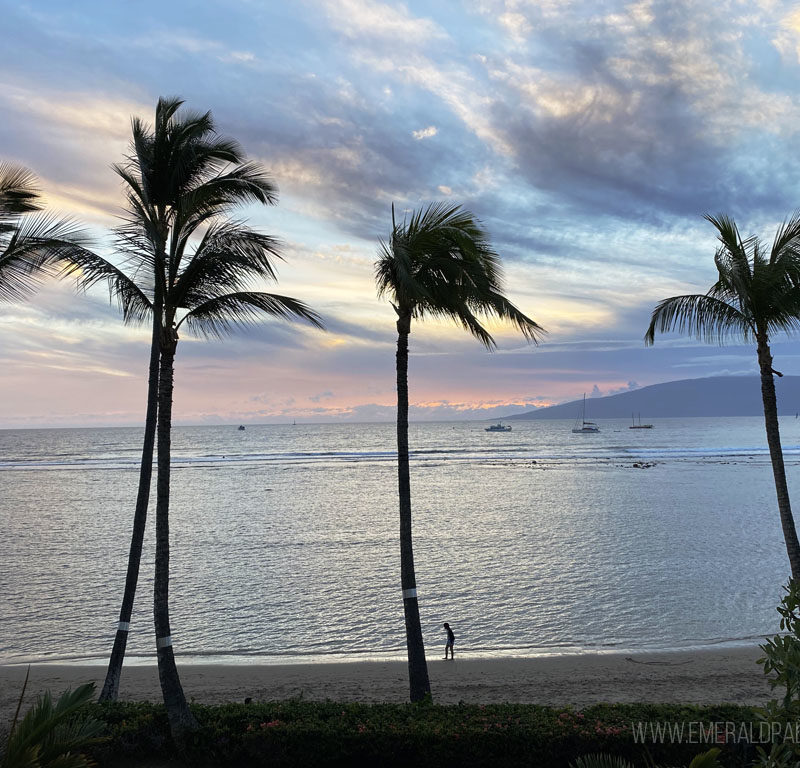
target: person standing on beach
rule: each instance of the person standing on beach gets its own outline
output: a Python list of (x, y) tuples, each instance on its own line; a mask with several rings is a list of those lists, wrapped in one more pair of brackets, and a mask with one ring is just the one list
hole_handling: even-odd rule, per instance
[(444, 660), (448, 659), (448, 649), (450, 653), (450, 660), (454, 660), (454, 646), (455, 636), (449, 624), (446, 621), (443, 626), (447, 633), (447, 636), (445, 650), (445, 655)]

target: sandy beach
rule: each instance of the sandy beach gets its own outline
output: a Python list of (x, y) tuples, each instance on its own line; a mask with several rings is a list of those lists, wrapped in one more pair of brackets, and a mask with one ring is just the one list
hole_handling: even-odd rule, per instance
[[(458, 658), (453, 662), (429, 658), (429, 670), (436, 703), (484, 703), (517, 702), (584, 707), (598, 702), (729, 703), (763, 704), (771, 695), (760, 666), (754, 664), (761, 652), (755, 647), (656, 653), (620, 654), (596, 654), (535, 658), (481, 659)], [(247, 696), (255, 700), (274, 700), (301, 696), (307, 699), (376, 702), (404, 702), (408, 695), (406, 663), (399, 661), (286, 665), (178, 665), (186, 696), (200, 703), (242, 702)], [(32, 666), (26, 701), (48, 688), (55, 693), (92, 680), (101, 686), (105, 667), (42, 664)], [(160, 700), (160, 691), (156, 666), (135, 666), (124, 669), (120, 698), (127, 700)], [(0, 666), (0, 723), (12, 717), (26, 671), (25, 665)]]

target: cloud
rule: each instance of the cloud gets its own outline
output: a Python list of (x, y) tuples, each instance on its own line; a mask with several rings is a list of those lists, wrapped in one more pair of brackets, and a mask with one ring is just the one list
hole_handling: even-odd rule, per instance
[(434, 126), (426, 127), (428, 128), (413, 131), (412, 134), (415, 139), (420, 140), (430, 138), (434, 136), (438, 133), (438, 129)]
[(324, 399), (328, 399), (334, 397), (334, 394), (330, 391), (326, 391), (315, 395), (308, 398), (311, 402), (318, 403)]
[[(494, 15), (506, 29), (508, 18), (515, 18), (515, 41), (523, 30), (529, 46), (486, 58), (486, 72), (494, 85), (491, 130), (499, 135), (531, 184), (569, 199), (579, 209), (639, 218), (648, 211), (694, 214), (711, 206), (726, 209), (733, 205), (765, 208), (775, 205), (780, 194), (764, 184), (748, 185), (745, 180), (772, 164), (750, 143), (754, 132), (788, 136), (797, 134), (798, 107), (791, 95), (759, 82), (758, 64), (746, 42), (745, 32), (772, 22), (767, 10), (754, 11), (755, 18), (735, 14), (736, 3), (709, 4), (687, 0), (677, 3), (655, 2), (637, 3), (609, 12), (591, 13), (576, 3), (544, 7), (537, 3), (497, 2), (482, 5), (487, 17)], [(738, 160), (748, 147), (746, 169)], [(741, 103), (758, 106), (742, 112)]]
[[(649, 350), (640, 341), (655, 302), (671, 294), (704, 292), (714, 279), (714, 236), (699, 216), (704, 211), (733, 213), (744, 231), (769, 234), (794, 202), (800, 106), (796, 101), (799, 25), (795, 7), (785, 2), (617, 0), (596, 3), (549, 0), (470, 0), (455, 10), (437, 4), (318, 0), (278, 5), (234, 1), (202, 5), (188, 17), (182, 4), (116, 8), (112, 14), (80, 13), (47, 0), (4, 9), (6, 54), (0, 98), (3, 156), (38, 172), (49, 202), (102, 230), (114, 222), (122, 197), (110, 165), (127, 152), (131, 114), (150, 120), (158, 94), (181, 93), (192, 109), (211, 109), (221, 134), (234, 137), (273, 173), (282, 193), (278, 208), (242, 208), (239, 215), (287, 242), (279, 291), (309, 301), (328, 321), (329, 334), (273, 323), (244, 331), (221, 344), (182, 338), (178, 356), (177, 419), (245, 418), (260, 396), (263, 419), (291, 418), (299, 402), (319, 409), (320, 418), (389, 416), (394, 396), (394, 313), (375, 296), (373, 265), (379, 240), (391, 230), (390, 204), (407, 211), (443, 195), (463, 204), (483, 221), (505, 266), (510, 298), (552, 333), (539, 350), (524, 348), (515, 332), (493, 324), (502, 352), (489, 357), (461, 330), (443, 322), (414, 325), (410, 384), (422, 418), (503, 408), (503, 403), (574, 399), (595, 385), (603, 392), (724, 369), (735, 371), (752, 367), (752, 349), (730, 346), (728, 361), (692, 339), (665, 337)], [(98, 294), (84, 299), (47, 288), (29, 304), (0, 312), (0, 343), (4, 364), (0, 417), (67, 419), (102, 382), (113, 382), (96, 400), (104, 414), (136, 414), (142, 398), (138, 370), (146, 364), (147, 330), (126, 329)], [(788, 345), (777, 346), (785, 373), (800, 363)], [(64, 380), (58, 404), (46, 395)]]
[(375, 0), (320, 0), (316, 3), (325, 13), (329, 24), (340, 34), (361, 44), (366, 41), (383, 44), (388, 40), (393, 45), (401, 44), (404, 49), (410, 46), (414, 47), (438, 40), (447, 35), (433, 20), (413, 16), (404, 3), (382, 3)]

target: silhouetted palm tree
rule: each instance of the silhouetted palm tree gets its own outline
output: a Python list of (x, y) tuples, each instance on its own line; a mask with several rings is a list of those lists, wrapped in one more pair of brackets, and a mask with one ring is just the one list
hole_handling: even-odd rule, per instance
[(431, 694), (419, 613), (413, 555), (408, 436), (408, 340), (412, 318), (441, 317), (454, 320), (491, 350), (495, 341), (478, 319), (478, 315), (494, 315), (515, 325), (529, 341), (536, 343), (544, 330), (522, 313), (503, 295), (502, 278), (499, 257), (492, 249), (486, 233), (474, 217), (458, 205), (435, 203), (415, 212), (401, 224), (396, 223), (392, 208), (393, 230), (388, 242), (382, 242), (375, 272), (379, 296), (388, 295), (397, 315), (397, 426), (401, 567), (401, 575), (407, 642), (411, 701), (418, 701)]
[(43, 275), (49, 260), (70, 254), (84, 245), (83, 235), (70, 220), (63, 220), (42, 212), (34, 176), (28, 170), (0, 162), (0, 302), (16, 301), (30, 295)]
[[(303, 303), (288, 297), (251, 290), (254, 280), (276, 280), (272, 260), (281, 258), (275, 240), (226, 217), (237, 205), (248, 202), (275, 203), (276, 189), (259, 165), (244, 162), (243, 151), (235, 142), (217, 137), (210, 114), (178, 113), (182, 103), (179, 99), (159, 99), (153, 129), (134, 118), (132, 152), (125, 164), (114, 168), (125, 182), (128, 207), (127, 222), (116, 231), (120, 251), (128, 254), (126, 269), (142, 287), (141, 294), (129, 298), (124, 308), (126, 321), (141, 321), (152, 311), (153, 320), (146, 432), (126, 587), (117, 635), (104, 690), (106, 699), (116, 696), (138, 572), (149, 493), (154, 435), (157, 431), (158, 454), (154, 612), (160, 680), (173, 733), (177, 735), (196, 724), (187, 707), (174, 660), (168, 607), (170, 442), (174, 359), (180, 325), (204, 336), (224, 336), (237, 325), (246, 324), (264, 314), (287, 318), (303, 318), (320, 327), (319, 317)], [(110, 277), (104, 264), (89, 255), (73, 263), (94, 282)]]
[[(141, 283), (141, 295), (124, 307), (126, 322), (139, 321), (152, 316), (151, 351), (149, 365), (147, 409), (139, 481), (125, 586), (116, 635), (100, 700), (113, 700), (117, 697), (138, 578), (150, 492), (157, 419), (159, 363), (162, 331), (167, 250), (171, 228), (175, 226), (183, 199), (188, 195), (196, 195), (198, 202), (196, 214), (203, 221), (203, 204), (209, 204), (208, 218), (219, 214), (220, 200), (208, 194), (213, 185), (230, 204), (255, 199), (266, 204), (274, 202), (274, 190), (245, 175), (241, 180), (237, 173), (219, 173), (228, 164), (241, 165), (242, 154), (238, 144), (215, 136), (210, 115), (189, 113), (175, 117), (182, 103), (179, 99), (160, 99), (157, 105), (154, 125), (151, 129), (138, 118), (133, 119), (131, 153), (125, 164), (114, 167), (124, 182), (127, 201), (127, 223), (117, 230), (118, 248), (126, 256), (135, 283)], [(110, 279), (117, 289), (124, 288), (125, 275), (115, 274), (103, 259), (88, 254), (77, 265), (93, 282)]]
[(766, 432), (775, 482), (780, 517), (793, 579), (800, 579), (800, 548), (790, 504), (781, 445), (773, 374), (782, 375), (773, 369), (770, 342), (771, 335), (779, 331), (790, 332), (800, 329), (800, 215), (795, 214), (778, 229), (772, 247), (768, 250), (757, 237), (742, 238), (734, 221), (726, 215), (704, 216), (717, 230), (720, 244), (714, 256), (719, 277), (706, 294), (677, 296), (663, 300), (654, 309), (645, 338), (646, 344), (654, 344), (656, 330), (686, 332), (708, 342), (721, 344), (730, 339), (755, 342), (760, 373)]

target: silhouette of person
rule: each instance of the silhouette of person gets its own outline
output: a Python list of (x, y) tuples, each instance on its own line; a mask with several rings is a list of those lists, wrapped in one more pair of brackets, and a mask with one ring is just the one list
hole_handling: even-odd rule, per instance
[(450, 654), (450, 660), (454, 660), (454, 648), (455, 636), (449, 624), (446, 621), (443, 626), (447, 633), (446, 645), (445, 648), (445, 661), (448, 657), (448, 649)]

